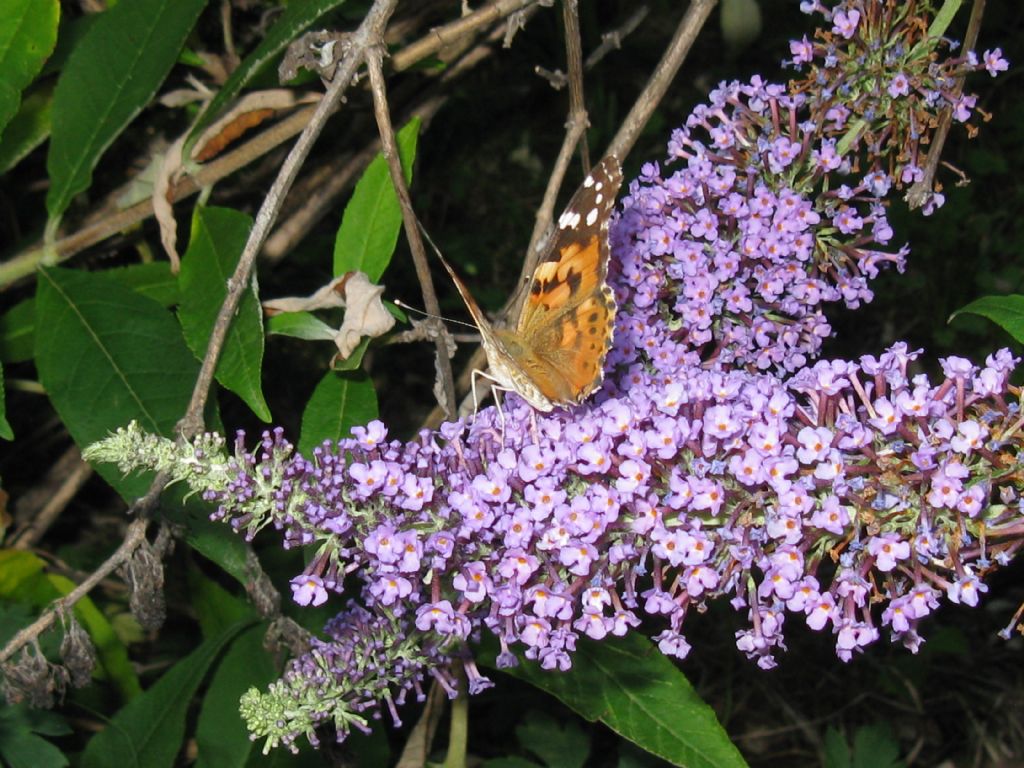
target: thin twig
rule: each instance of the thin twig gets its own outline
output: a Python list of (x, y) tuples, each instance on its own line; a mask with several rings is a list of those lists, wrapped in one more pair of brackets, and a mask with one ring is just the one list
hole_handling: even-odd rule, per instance
[(391, 59), (391, 69), (396, 72), (402, 72), (426, 58), (435, 54), (443, 48), (456, 42), (462, 37), (475, 34), (481, 30), (502, 19), (537, 2), (537, 0), (493, 0), (495, 1), (451, 23), (432, 30), (422, 38), (393, 55)]
[[(33, 623), (18, 632), (0, 651), (0, 663), (5, 662), (24, 646), (35, 639), (53, 624), (57, 616), (70, 610), (78, 601), (84, 597), (99, 583), (129, 560), (138, 546), (145, 540), (149, 521), (145, 516), (135, 519), (130, 523), (124, 540), (115, 552), (80, 584), (67, 595), (54, 601)], [(147, 506), (156, 500), (163, 485), (158, 489), (152, 487), (149, 494), (132, 507)]]
[(588, 71), (604, 58), (610, 51), (620, 49), (622, 40), (634, 31), (648, 14), (649, 10), (648, 6), (644, 5), (636, 9), (632, 15), (619, 27), (602, 35), (602, 43), (587, 57), (584, 66)]
[(384, 27), (398, 0), (376, 0), (349, 41), (349, 45), (324, 96), (283, 163), (277, 177), (262, 203), (234, 273), (228, 282), (228, 292), (215, 322), (188, 409), (177, 427), (185, 438), (198, 434), (203, 428), (203, 413), (221, 350), (241, 299), (248, 287), (256, 257), (277, 217), (286, 194), (327, 121), (336, 109), (368, 54), (382, 37)]
[[(93, 468), (82, 459), (77, 446), (72, 446), (54, 465), (48, 473), (41, 491), (45, 493), (45, 502), (40, 506), (34, 505), (30, 517), (23, 528), (16, 531), (11, 538), (10, 544), (14, 549), (27, 550), (32, 548), (53, 524), (81, 488), (93, 474)], [(30, 500), (27, 495), (22, 497), (18, 512), (22, 512), (21, 507)]]
[(535, 224), (517, 285), (517, 290), (512, 298), (508, 312), (515, 313), (523, 297), (520, 288), (526, 285), (536, 266), (539, 255), (539, 250), (551, 229), (558, 194), (572, 159), (575, 148), (585, 134), (588, 124), (587, 116), (585, 111), (570, 114), (567, 124), (567, 130), (547, 184), (544, 196), (535, 216)]
[[(293, 189), (291, 198), (301, 201), (296, 210), (276, 227), (263, 248), (263, 258), (270, 262), (277, 262), (302, 239), (322, 217), (335, 210), (335, 200), (369, 164), (380, 150), (380, 141), (375, 137), (354, 155), (344, 155), (326, 163), (311, 174), (302, 178)], [(406, 112), (403, 122), (413, 116), (428, 124), (448, 99), (443, 96), (431, 96), (419, 102)]]
[[(172, 194), (174, 200), (184, 199), (228, 176), (265, 155), (270, 151), (302, 131), (316, 108), (308, 107), (285, 118), (240, 147), (205, 165), (193, 176), (186, 177), (174, 187)], [(96, 244), (131, 227), (153, 215), (152, 197), (146, 199), (126, 209), (110, 213), (71, 235), (57, 241), (54, 245), (57, 261), (63, 261)], [(0, 264), (0, 289), (19, 279), (34, 274), (44, 255), (41, 246), (23, 252)]]
[[(566, 50), (570, 104), (570, 123), (581, 119), (586, 125), (588, 121), (583, 92), (583, 75), (582, 48), (578, 9), (578, 0), (563, 0), (563, 18)], [(586, 174), (591, 168), (588, 144), (585, 131), (580, 137), (579, 145), (582, 173)]]
[(233, 33), (231, 11), (231, 4), (230, 0), (222, 0), (221, 7), (221, 22), (225, 54), (227, 65), (229, 72), (237, 68), (240, 62), (234, 42)]
[[(435, 316), (428, 321), (440, 326), (440, 307), (430, 272), (427, 256), (404, 176), (388, 108), (383, 69), (381, 47), (376, 45), (367, 51), (366, 59), (375, 114), (384, 154), (399, 201), (406, 235), (423, 296), (424, 305), (428, 313)], [(435, 339), (436, 365), (441, 381), (440, 392), (441, 407), (452, 418), (455, 413), (455, 397), (454, 380), (446, 341), (440, 332)]]
[(627, 157), (641, 132), (662, 99), (698, 35), (719, 0), (692, 0), (671, 41), (655, 70), (609, 147), (608, 152), (623, 160)]
[[(226, 177), (262, 156), (302, 131), (316, 110), (312, 107), (292, 114), (237, 149), (202, 167), (194, 177), (187, 177), (177, 184), (172, 193), (172, 199), (182, 200)], [(475, 35), (488, 24), (498, 21), (537, 2), (537, 0), (496, 0), (490, 4), (467, 16), (435, 29), (397, 53), (391, 60), (393, 72), (404, 71), (463, 37)], [(152, 216), (153, 212), (152, 201), (148, 198), (126, 209), (104, 213), (93, 223), (54, 243), (52, 253), (58, 263)], [(32, 246), (0, 264), (0, 290), (23, 278), (33, 275), (44, 258), (42, 246)]]
[(525, 297), (522, 289), (535, 269), (541, 244), (550, 230), (558, 194), (568, 169), (573, 151), (579, 145), (584, 175), (590, 169), (589, 154), (586, 139), (586, 129), (589, 125), (583, 94), (582, 52), (577, 0), (565, 0), (563, 7), (570, 103), (566, 134), (548, 182), (542, 202), (536, 213), (534, 227), (518, 281), (516, 290), (510, 300), (509, 311), (515, 314)]
[[(919, 208), (930, 198), (934, 188), (935, 178), (942, 159), (942, 151), (952, 125), (952, 106), (947, 105), (940, 114), (939, 123), (930, 142), (922, 178), (908, 189), (905, 198), (911, 209)], [(974, 0), (962, 48), (965, 51), (973, 50), (979, 36), (986, 0)], [(966, 77), (960, 75), (953, 90), (952, 98), (956, 100), (962, 92)]]

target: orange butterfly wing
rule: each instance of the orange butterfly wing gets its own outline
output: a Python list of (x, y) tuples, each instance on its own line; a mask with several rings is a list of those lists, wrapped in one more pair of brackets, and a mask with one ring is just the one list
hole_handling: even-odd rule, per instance
[(609, 220), (622, 179), (618, 158), (609, 155), (591, 173), (569, 203), (532, 276), (528, 296), (514, 332), (494, 331), (545, 396), (555, 404), (579, 404), (600, 385), (603, 375), (604, 358), (611, 343), (614, 326), (615, 306), (613, 295), (606, 282), (610, 251), (608, 239)]

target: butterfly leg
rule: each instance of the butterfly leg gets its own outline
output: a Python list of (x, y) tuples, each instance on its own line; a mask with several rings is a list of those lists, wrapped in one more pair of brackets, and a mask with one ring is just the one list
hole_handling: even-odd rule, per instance
[(499, 382), (485, 372), (475, 368), (471, 373), (471, 387), (474, 405), (474, 418), (479, 410), (479, 402), (476, 387), (476, 382), (477, 376), (491, 381), (491, 392), (499, 418), (501, 426), (501, 441), (503, 446), (505, 439), (505, 416), (499, 395), (499, 391), (510, 391), (507, 387), (502, 386)]
[(477, 394), (476, 383), (477, 375), (483, 378), (487, 378), (485, 373), (478, 369), (473, 369), (471, 373), (471, 386), (474, 408), (474, 417), (479, 410), (479, 402)]
[(530, 432), (535, 445), (540, 445), (539, 435), (539, 431), (536, 416), (536, 411), (533, 409), (530, 410)]

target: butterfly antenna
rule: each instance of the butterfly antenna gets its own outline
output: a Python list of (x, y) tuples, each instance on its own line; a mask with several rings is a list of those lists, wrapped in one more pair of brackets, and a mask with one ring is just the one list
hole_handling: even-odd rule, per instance
[(458, 277), (455, 273), (453, 269), (447, 261), (439, 248), (430, 236), (422, 222), (417, 218), (417, 224), (421, 232), (446, 270), (456, 282), (460, 282)]
[(435, 315), (407, 304), (399, 299), (395, 299), (393, 303), (402, 309), (425, 317), (437, 319), (443, 322), (461, 325), (467, 327), (477, 330), (476, 326), (470, 323), (445, 317), (440, 315)]

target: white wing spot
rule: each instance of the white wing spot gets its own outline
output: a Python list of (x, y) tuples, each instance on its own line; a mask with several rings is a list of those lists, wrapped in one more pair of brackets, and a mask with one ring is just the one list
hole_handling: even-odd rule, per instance
[(604, 199), (603, 195), (601, 193), (597, 193), (594, 202), (598, 205), (602, 203)]
[[(589, 175), (584, 179), (582, 187), (588, 188), (594, 185), (594, 181), (593, 176)], [(598, 184), (598, 189), (600, 186)]]
[(599, 212), (597, 208), (593, 208), (587, 215), (586, 220), (586, 225), (591, 226), (596, 222), (599, 215)]
[(600, 192), (603, 188), (603, 183), (601, 182), (597, 182), (594, 187), (596, 191)]
[(560, 229), (574, 228), (578, 226), (580, 219), (580, 215), (578, 212), (567, 210), (559, 217), (558, 225)]

